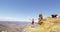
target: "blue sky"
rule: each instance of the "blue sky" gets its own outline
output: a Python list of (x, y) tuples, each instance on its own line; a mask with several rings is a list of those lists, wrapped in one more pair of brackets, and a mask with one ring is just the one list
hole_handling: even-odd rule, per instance
[(60, 15), (60, 0), (0, 0), (0, 18), (5, 18), (3, 19), (8, 18), (6, 19), (10, 18), (8, 19), (14, 18), (12, 19), (17, 18), (19, 18), (19, 20), (23, 20), (23, 19), (27, 20), (28, 19), (33, 18), (37, 19), (38, 18), (38, 14), (41, 13), (42, 13), (44, 17), (50, 16), (51, 14), (55, 13), (59, 15)]

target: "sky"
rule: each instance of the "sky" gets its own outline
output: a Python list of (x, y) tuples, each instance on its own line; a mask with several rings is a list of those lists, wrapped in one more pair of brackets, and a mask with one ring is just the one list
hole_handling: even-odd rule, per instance
[(7, 20), (11, 21), (9, 20), (13, 21), (11, 20), (16, 21), (16, 20), (19, 21), (27, 21), (33, 19), (31, 18), (38, 19), (39, 12), (40, 13), (42, 13), (44, 18), (45, 17), (52, 15), (50, 14), (54, 14), (54, 13), (59, 15), (60, 17), (60, 0), (0, 0), (0, 20), (5, 20), (3, 21)]

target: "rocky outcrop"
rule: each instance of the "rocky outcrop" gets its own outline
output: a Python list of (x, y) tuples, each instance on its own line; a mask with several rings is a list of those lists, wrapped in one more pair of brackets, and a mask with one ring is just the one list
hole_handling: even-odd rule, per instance
[(43, 14), (39, 14), (38, 22), (37, 26), (33, 26), (33, 28), (31, 25), (26, 27), (27, 28), (24, 28), (23, 32), (60, 32), (60, 18), (57, 17), (57, 14), (52, 14), (52, 17), (43, 18), (42, 15)]

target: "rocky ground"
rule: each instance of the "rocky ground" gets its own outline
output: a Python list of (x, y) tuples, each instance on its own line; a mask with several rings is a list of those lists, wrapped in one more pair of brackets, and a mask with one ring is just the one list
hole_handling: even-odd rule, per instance
[(53, 20), (55, 19), (51, 20), (44, 21), (47, 19), (44, 19), (43, 24), (40, 25), (35, 23), (34, 25), (30, 24), (32, 23), (22, 24), (11, 23), (5, 22), (7, 23), (3, 22), (4, 23), (0, 22), (0, 32), (60, 32), (60, 20), (57, 19)]

